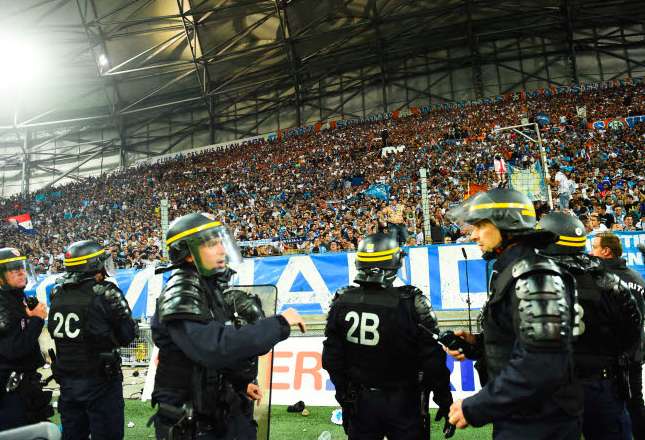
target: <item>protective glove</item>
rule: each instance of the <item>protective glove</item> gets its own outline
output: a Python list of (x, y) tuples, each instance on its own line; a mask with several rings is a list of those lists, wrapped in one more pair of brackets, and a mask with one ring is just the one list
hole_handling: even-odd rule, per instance
[(435, 422), (442, 420), (440, 419), (445, 419), (444, 423), (443, 432), (445, 439), (452, 438), (455, 433), (456, 429), (455, 425), (450, 424), (448, 416), (450, 407), (449, 406), (445, 407), (445, 406), (439, 408), (435, 417)]

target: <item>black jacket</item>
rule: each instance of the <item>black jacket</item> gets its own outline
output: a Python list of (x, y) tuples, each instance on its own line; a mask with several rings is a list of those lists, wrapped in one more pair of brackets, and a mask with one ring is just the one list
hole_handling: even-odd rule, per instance
[[(476, 427), (489, 423), (516, 418), (529, 421), (552, 414), (563, 414), (578, 415), (582, 409), (581, 388), (573, 381), (573, 355), (569, 335), (562, 339), (542, 344), (533, 342), (525, 329), (533, 327), (526, 325), (527, 316), (522, 311), (530, 300), (520, 299), (520, 289), (516, 288), (520, 282), (529, 285), (533, 284), (546, 286), (549, 277), (551, 285), (558, 285), (558, 279), (564, 281), (557, 271), (527, 271), (525, 276), (519, 279), (512, 278), (505, 286), (495, 287), (507, 268), (516, 266), (520, 261), (526, 261), (528, 267), (532, 264), (543, 264), (542, 260), (536, 260), (535, 249), (519, 242), (502, 252), (494, 264), (491, 279), (492, 292), (482, 312), (483, 335), (478, 340), (485, 345), (486, 359), (488, 366), (489, 380), (478, 393), (464, 400), (462, 406), (467, 422)], [(568, 288), (567, 292), (562, 292), (559, 302), (566, 301), (571, 309), (574, 296), (572, 290)], [(563, 329), (570, 325), (567, 317), (563, 316)]]
[(44, 360), (41, 354), (38, 339), (45, 322), (40, 318), (34, 317), (29, 318), (26, 313), (24, 301), (25, 297), (23, 289), (8, 289), (0, 288), (0, 385), (1, 387), (11, 371), (33, 372), (44, 365)]

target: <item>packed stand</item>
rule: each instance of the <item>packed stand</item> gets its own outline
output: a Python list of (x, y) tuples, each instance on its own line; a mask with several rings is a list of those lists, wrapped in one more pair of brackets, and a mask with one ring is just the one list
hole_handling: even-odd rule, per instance
[[(599, 131), (588, 127), (588, 121), (645, 114), (644, 85), (628, 85), (582, 93), (570, 93), (526, 99), (518, 96), (493, 103), (435, 110), (430, 113), (314, 133), (275, 142), (262, 142), (203, 152), (184, 154), (155, 163), (144, 163), (121, 171), (30, 194), (27, 199), (19, 196), (0, 200), (0, 215), (4, 218), (29, 211), (34, 223), (35, 235), (22, 234), (4, 221), (0, 229), (0, 246), (19, 246), (31, 256), (39, 273), (60, 272), (64, 247), (75, 240), (94, 238), (109, 246), (120, 268), (141, 268), (161, 257), (160, 199), (168, 199), (170, 219), (194, 211), (209, 211), (227, 223), (244, 246), (245, 256), (267, 256), (294, 252), (315, 253), (353, 250), (362, 236), (388, 225), (406, 232), (399, 235), (407, 245), (467, 240), (467, 233), (444, 216), (451, 205), (463, 199), (470, 183), (490, 187), (507, 184), (506, 176), (498, 167), (507, 165), (525, 167), (541, 159), (537, 148), (517, 133), (494, 134), (493, 129), (518, 123), (524, 117), (548, 116), (541, 133), (547, 154), (555, 205), (576, 212), (592, 230), (645, 230), (645, 165), (642, 153), (645, 136), (645, 123), (630, 129)], [(432, 237), (424, 237), (418, 169), (427, 168)], [(378, 183), (389, 185), (389, 190), (381, 200), (364, 194), (367, 189)], [(399, 148), (385, 155), (381, 133), (388, 129), (387, 145)], [(586, 106), (586, 119), (579, 118), (576, 107)], [(539, 211), (546, 210), (545, 203), (540, 203)]]

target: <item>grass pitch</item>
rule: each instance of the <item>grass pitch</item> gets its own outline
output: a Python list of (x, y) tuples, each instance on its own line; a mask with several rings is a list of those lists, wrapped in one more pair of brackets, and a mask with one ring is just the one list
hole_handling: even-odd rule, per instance
[[(332, 440), (343, 440), (347, 438), (344, 433), (341, 426), (334, 425), (330, 420), (333, 407), (307, 407), (310, 413), (306, 418), (300, 414), (288, 413), (285, 406), (273, 406), (271, 410), (271, 440), (317, 440), (322, 431), (330, 431)], [(147, 421), (154, 412), (149, 403), (136, 400), (125, 400), (125, 440), (137, 440), (154, 439), (154, 429), (146, 427)], [(458, 440), (480, 440), (492, 438), (492, 430), (489, 426), (477, 430), (470, 428), (465, 430), (457, 431), (453, 439)], [(443, 424), (433, 422), (431, 439), (444, 439), (440, 430)], [(57, 414), (53, 423), (61, 423)], [(135, 423), (132, 428), (127, 427), (129, 422)]]

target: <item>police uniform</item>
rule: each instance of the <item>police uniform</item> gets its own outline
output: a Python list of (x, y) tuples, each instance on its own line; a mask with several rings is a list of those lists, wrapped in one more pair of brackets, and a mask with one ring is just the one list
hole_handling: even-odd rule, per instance
[[(387, 438), (391, 440), (419, 439), (424, 428), (427, 406), (420, 403), (424, 387), (431, 389), (440, 408), (439, 417), (446, 417), (445, 433), (451, 437), (455, 428), (447, 423), (447, 416), (452, 400), (445, 354), (431, 334), (437, 332), (437, 320), (428, 301), (419, 289), (412, 286), (393, 287), (393, 282), (404, 255), (394, 237), (380, 233), (368, 236), (359, 243), (356, 264), (358, 272), (355, 281), (359, 285), (339, 289), (328, 315), (323, 346), (322, 362), (336, 388), (336, 399), (342, 407), (344, 428), (350, 439)], [(420, 384), (419, 377), (421, 371), (424, 377)]]
[[(239, 289), (230, 289), (222, 291), (225, 305), (228, 311), (229, 319), (234, 326), (238, 329), (246, 325), (254, 324), (260, 320), (266, 318), (260, 298), (256, 295)], [(223, 374), (228, 381), (232, 384), (234, 390), (241, 396), (246, 396), (248, 385), (252, 383), (258, 386), (258, 355), (241, 362), (235, 369), (224, 369)], [(242, 398), (241, 413), (248, 418), (249, 422), (252, 426), (256, 423), (253, 418), (254, 412), (254, 401)], [(228, 274), (223, 277), (226, 282), (219, 285), (223, 288), (228, 287)]]
[(578, 302), (581, 307), (580, 333), (574, 345), (576, 374), (582, 383), (584, 391), (583, 433), (586, 440), (631, 439), (631, 429), (626, 407), (628, 385), (626, 352), (632, 349), (640, 340), (641, 318), (637, 302), (625, 284), (615, 275), (604, 269), (599, 259), (585, 255), (586, 237), (584, 226), (580, 220), (573, 216), (562, 212), (555, 212), (544, 216), (540, 222), (540, 227), (557, 235), (559, 239), (541, 251), (555, 260), (575, 278)]
[(486, 380), (480, 392), (462, 401), (463, 415), (470, 425), (478, 427), (492, 422), (494, 439), (579, 439), (582, 393), (573, 376), (572, 336), (574, 320), (575, 292), (567, 275), (552, 261), (535, 253), (536, 246), (555, 240), (550, 232), (535, 232), (536, 214), (531, 200), (520, 192), (508, 189), (496, 189), (473, 196), (448, 214), (454, 220), (474, 224), (487, 220), (500, 229), (502, 244), (492, 252), (484, 255), (486, 259), (495, 259), (489, 285), (490, 295), (481, 313), (482, 332), (478, 337), (479, 348), (484, 354)]
[[(629, 377), (631, 396), (627, 402), (627, 407), (631, 420), (633, 437), (637, 440), (645, 440), (645, 419), (642, 382), (643, 342), (643, 336), (641, 333), (641, 342), (633, 351), (633, 355), (629, 360)], [(626, 260), (622, 258), (602, 259), (603, 266), (609, 271), (617, 275), (624, 282), (628, 285), (639, 305), (641, 316), (645, 313), (644, 299), (645, 291), (645, 281), (640, 274), (627, 267)]]
[(91, 439), (121, 439), (124, 435), (124, 403), (122, 387), (121, 359), (116, 347), (126, 346), (135, 339), (137, 328), (126, 300), (117, 286), (107, 281), (97, 281), (95, 275), (100, 273), (105, 277), (113, 274), (113, 264), (108, 251), (94, 241), (88, 240), (73, 243), (66, 251), (64, 262), (66, 273), (57, 283), (51, 295), (48, 329), (56, 347), (56, 356), (53, 366), (54, 377), (61, 387), (58, 405), (65, 440), (86, 439), (91, 435)]
[(44, 392), (40, 384), (40, 376), (36, 370), (45, 364), (40, 350), (38, 339), (45, 321), (38, 317), (28, 317), (25, 308), (24, 288), (13, 288), (7, 285), (4, 276), (7, 271), (27, 269), (27, 258), (14, 248), (1, 248), (0, 253), (0, 276), (3, 280), (0, 290), (0, 430), (18, 427), (46, 420), (54, 414), (50, 404), (52, 392)]
[[(153, 419), (158, 439), (191, 439), (197, 436), (201, 439), (233, 439), (244, 440), (256, 438), (256, 426), (244, 411), (249, 406), (238, 382), (226, 374), (247, 367), (249, 359), (268, 352), (275, 344), (289, 336), (290, 328), (286, 318), (279, 316), (259, 320), (256, 324), (239, 327), (225, 324), (231, 318), (220, 289), (226, 270), (209, 267), (201, 250), (203, 246), (226, 245), (226, 265), (230, 264), (233, 258), (241, 258), (234, 240), (224, 225), (197, 212), (178, 218), (170, 226), (166, 237), (173, 271), (157, 302), (155, 314), (152, 321), (152, 337), (159, 350), (159, 360), (151, 402), (159, 408)], [(194, 262), (185, 261), (190, 256)]]

